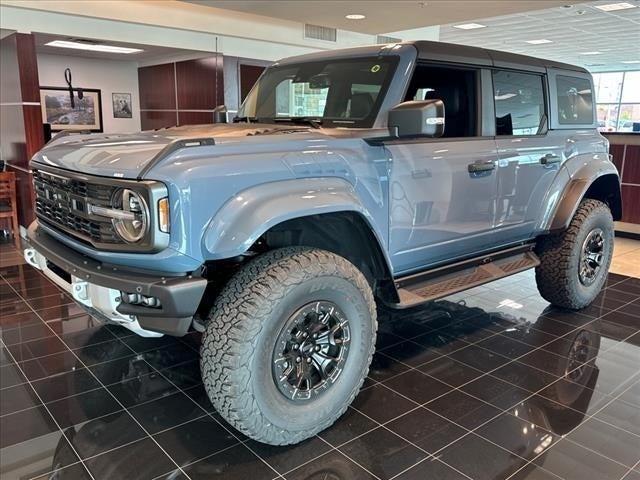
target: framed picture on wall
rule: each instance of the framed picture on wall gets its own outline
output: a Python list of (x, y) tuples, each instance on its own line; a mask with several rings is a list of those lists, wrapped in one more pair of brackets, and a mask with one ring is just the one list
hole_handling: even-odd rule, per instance
[(112, 93), (113, 117), (116, 118), (132, 118), (132, 104), (131, 93)]
[(82, 99), (78, 98), (78, 89), (73, 88), (74, 106), (71, 106), (69, 89), (64, 87), (40, 87), (40, 97), (43, 123), (49, 123), (53, 132), (65, 131), (82, 131), (103, 132), (101, 102), (101, 89), (82, 89)]

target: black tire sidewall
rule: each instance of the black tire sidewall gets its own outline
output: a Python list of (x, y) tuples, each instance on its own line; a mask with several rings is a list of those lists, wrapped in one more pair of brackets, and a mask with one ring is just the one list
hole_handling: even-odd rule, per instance
[[(598, 209), (588, 216), (579, 228), (579, 232), (575, 239), (574, 252), (569, 265), (570, 271), (570, 286), (576, 298), (578, 298), (582, 304), (588, 304), (597, 296), (605, 282), (612, 257), (614, 237), (612, 220), (608, 210)], [(603, 231), (604, 239), (604, 262), (597, 274), (596, 280), (590, 285), (585, 285), (580, 281), (579, 274), (582, 246), (589, 233), (599, 227)]]
[[(337, 412), (344, 408), (351, 400), (354, 389), (360, 385), (368, 369), (368, 360), (372, 346), (374, 335), (371, 315), (368, 303), (360, 289), (347, 279), (334, 275), (327, 275), (306, 279), (289, 289), (265, 321), (257, 340), (252, 362), (251, 389), (262, 413), (273, 425), (284, 430), (295, 431), (308, 430), (333, 421)], [(348, 319), (351, 337), (348, 355), (343, 370), (334, 383), (324, 392), (315, 398), (307, 400), (290, 401), (277, 387), (272, 371), (273, 352), (276, 341), (287, 319), (306, 304), (323, 300), (335, 303)]]

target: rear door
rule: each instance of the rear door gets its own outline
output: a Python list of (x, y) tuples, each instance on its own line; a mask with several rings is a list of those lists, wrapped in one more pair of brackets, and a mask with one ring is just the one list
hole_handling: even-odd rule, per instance
[(561, 165), (565, 148), (563, 135), (556, 135), (548, 130), (548, 108), (545, 87), (546, 83), (544, 74), (496, 69), (492, 73), (496, 123), (496, 141), (498, 158), (497, 179), (496, 229), (503, 241), (515, 241), (527, 239), (535, 234), (535, 226), (547, 192)]

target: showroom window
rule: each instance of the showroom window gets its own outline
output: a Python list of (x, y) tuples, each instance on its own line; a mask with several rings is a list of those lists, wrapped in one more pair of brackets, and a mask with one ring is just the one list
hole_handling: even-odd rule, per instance
[(322, 117), (325, 107), (329, 88), (311, 88), (309, 82), (293, 82), (293, 79), (286, 79), (277, 86), (276, 91), (276, 104), (278, 107), (277, 116), (305, 116)]
[(631, 71), (629, 72), (610, 72), (593, 74), (595, 94), (597, 108), (598, 130), (606, 132), (640, 132), (640, 71)]
[(593, 123), (593, 94), (590, 80), (585, 78), (557, 75), (556, 80), (558, 115), (558, 122), (562, 125), (588, 125)]
[(496, 135), (503, 136), (537, 135), (543, 133), (546, 126), (545, 103), (544, 96), (543, 77), (539, 75), (504, 71), (493, 71), (493, 81), (496, 117)]

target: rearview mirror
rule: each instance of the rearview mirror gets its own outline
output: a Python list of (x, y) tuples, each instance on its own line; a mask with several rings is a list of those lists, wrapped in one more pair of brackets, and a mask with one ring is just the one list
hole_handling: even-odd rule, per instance
[(420, 101), (409, 101), (401, 103), (397, 105), (389, 111), (388, 118), (388, 124), (391, 135), (399, 137), (411, 137), (415, 136), (436, 137), (440, 137), (444, 134), (445, 122), (445, 110), (444, 103), (438, 99), (431, 99)]

